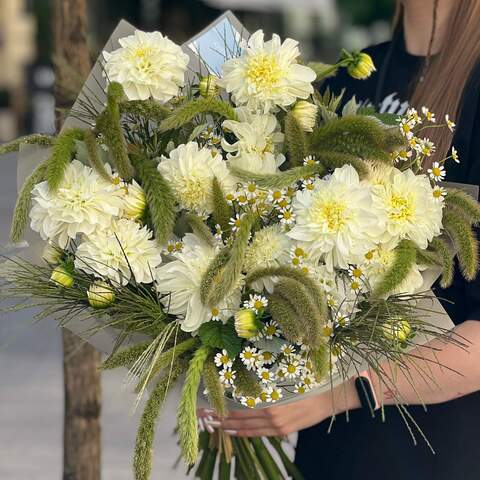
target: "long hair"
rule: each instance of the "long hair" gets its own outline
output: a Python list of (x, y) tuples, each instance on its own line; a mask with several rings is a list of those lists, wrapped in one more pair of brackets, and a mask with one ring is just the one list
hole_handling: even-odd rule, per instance
[[(416, 108), (427, 106), (431, 111), (435, 112), (439, 121), (447, 114), (453, 119), (458, 120), (460, 115), (462, 95), (466, 84), (474, 67), (480, 59), (480, 0), (456, 0), (452, 8), (445, 36), (442, 42), (440, 52), (432, 57), (423, 74), (423, 80), (416, 85), (410, 99), (410, 104)], [(428, 134), (437, 147), (436, 158), (441, 158), (446, 156), (452, 141), (452, 136), (445, 133), (445, 129), (432, 129)], [(403, 20), (403, 7), (398, 0), (394, 21), (394, 26), (398, 27)]]

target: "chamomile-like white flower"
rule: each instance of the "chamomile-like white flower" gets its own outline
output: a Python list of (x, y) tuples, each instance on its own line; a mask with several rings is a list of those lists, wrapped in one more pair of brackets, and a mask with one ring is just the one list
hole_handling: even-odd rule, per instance
[(354, 264), (360, 261), (366, 250), (372, 249), (376, 242), (384, 232), (385, 226), (384, 216), (380, 209), (375, 206), (369, 185), (361, 183), (358, 174), (352, 166), (347, 165), (335, 170), (331, 177), (326, 180), (318, 180), (314, 191), (304, 190), (298, 192), (292, 206), (297, 216), (295, 225), (286, 235), (300, 242), (310, 254), (315, 261), (323, 256), (329, 269), (335, 267), (348, 268), (348, 264)]
[(272, 174), (278, 172), (278, 167), (285, 161), (285, 157), (281, 152), (284, 136), (279, 129), (279, 125), (275, 116), (268, 114), (255, 114), (242, 107), (236, 109), (239, 121), (227, 120), (223, 122), (223, 127), (233, 133), (238, 140), (230, 145), (224, 138), (222, 141), (222, 148), (228, 153), (227, 156), (228, 161), (231, 166), (258, 174)]
[(432, 155), (435, 151), (436, 147), (432, 141), (426, 138), (423, 138), (420, 142), (420, 147), (419, 152), (428, 157)]
[(300, 375), (302, 371), (302, 367), (299, 361), (295, 359), (286, 359), (281, 361), (279, 365), (279, 369), (283, 374), (285, 378), (290, 379), (296, 378)]
[(273, 370), (268, 369), (263, 367), (261, 367), (256, 372), (262, 383), (267, 384), (268, 384), (276, 380), (276, 376)]
[(42, 239), (52, 241), (61, 248), (65, 248), (70, 239), (74, 239), (80, 234), (90, 235), (97, 230), (109, 228), (115, 218), (121, 215), (123, 207), (123, 200), (124, 192), (119, 184), (106, 181), (96, 171), (74, 159), (67, 167), (63, 178), (58, 189), (53, 193), (45, 181), (37, 184), (32, 190), (32, 208), (30, 212), (31, 227), (34, 231), (39, 232)]
[(296, 383), (294, 387), (294, 393), (301, 394), (302, 394), (306, 393), (307, 389), (303, 383)]
[(223, 76), (220, 83), (233, 98), (237, 105), (246, 105), (249, 109), (266, 113), (278, 106), (285, 107), (293, 104), (297, 98), (306, 99), (313, 93), (312, 83), (316, 78), (315, 72), (310, 68), (299, 64), (297, 60), (300, 54), (297, 41), (288, 38), (282, 43), (278, 35), (273, 35), (271, 40), (265, 42), (263, 30), (259, 30), (252, 34), (241, 56), (226, 61), (222, 67)]
[(222, 351), (217, 353), (214, 358), (215, 365), (218, 367), (228, 368), (232, 367), (233, 362), (232, 361), (227, 352), (224, 348)]
[(132, 277), (139, 283), (152, 283), (154, 279), (153, 272), (162, 262), (161, 251), (153, 237), (153, 233), (148, 228), (128, 219), (118, 219), (108, 229), (98, 230), (85, 237), (76, 250), (75, 266), (79, 269), (92, 274), (113, 280), (124, 285), (128, 283)]
[[(440, 234), (442, 226), (442, 205), (434, 201), (431, 185), (427, 175), (415, 175), (413, 171), (409, 169), (404, 171), (393, 169), (388, 181), (383, 185), (377, 185), (373, 187), (374, 197), (377, 208), (383, 209), (386, 217), (386, 230), (381, 242), (391, 242), (395, 244), (401, 239), (411, 239), (420, 249), (426, 249), (432, 238)], [(372, 250), (368, 246), (366, 250)]]
[(256, 347), (252, 347), (246, 346), (242, 351), (239, 356), (242, 361), (247, 368), (249, 370), (253, 369), (256, 365), (258, 358), (258, 351)]
[(230, 387), (234, 385), (234, 382), (236, 378), (236, 371), (231, 369), (230, 367), (224, 367), (219, 373), (219, 377), (222, 384), (226, 387)]
[(432, 195), (436, 202), (443, 202), (445, 195), (446, 197), (447, 192), (445, 188), (438, 186), (440, 185), (435, 185), (432, 190)]
[(201, 214), (213, 212), (213, 204), (212, 183), (215, 176), (222, 190), (226, 193), (233, 190), (236, 184), (227, 167), (220, 155), (213, 156), (211, 151), (207, 148), (200, 148), (196, 142), (191, 142), (180, 145), (169, 153), (168, 157), (163, 156), (158, 166), (158, 170), (170, 185), (181, 207)]
[(262, 364), (263, 365), (270, 365), (274, 362), (276, 357), (273, 352), (266, 350), (259, 350), (258, 353), (258, 362)]
[(266, 401), (270, 403), (274, 403), (280, 400), (283, 396), (282, 390), (279, 388), (275, 386), (270, 386), (265, 390), (266, 392)]
[(104, 50), (103, 55), (105, 62), (105, 74), (109, 81), (120, 82), (129, 100), (144, 100), (151, 98), (162, 102), (166, 102), (178, 94), (179, 90), (184, 84), (184, 76), (189, 62), (189, 58), (180, 47), (159, 32), (143, 32), (136, 29), (135, 34), (119, 39), (120, 48), (110, 53)]
[[(193, 234), (187, 233), (183, 239), (184, 247), (182, 251), (176, 254), (174, 260), (156, 269), (156, 287), (159, 292), (165, 295), (161, 300), (171, 314), (182, 316), (181, 325), (182, 330), (188, 332), (196, 331), (201, 325), (211, 319), (211, 308), (202, 304), (200, 291), (201, 283), (204, 274), (217, 252), (214, 248)], [(240, 303), (240, 283), (222, 303), (216, 306), (221, 320), (227, 319), (237, 308)]]
[(427, 172), (432, 180), (439, 182), (441, 181), (445, 178), (446, 174), (445, 167), (438, 162), (433, 162), (432, 167), (427, 170)]
[(422, 113), (427, 121), (430, 122), (435, 123), (436, 121), (435, 114), (428, 109), (427, 107), (423, 106), (421, 110), (422, 110)]
[[(283, 231), (280, 225), (276, 224), (264, 228), (256, 232), (251, 243), (248, 247), (245, 255), (244, 266), (246, 272), (250, 273), (260, 268), (264, 268), (277, 267), (288, 263), (291, 244), (291, 240)], [(266, 277), (253, 283), (253, 288), (258, 291), (262, 291), (264, 287), (270, 294), (273, 290), (275, 281), (270, 277)]]
[(279, 337), (283, 333), (282, 332), (277, 322), (273, 320), (270, 321), (266, 323), (263, 331), (263, 335), (264, 335), (266, 339), (270, 340), (274, 337)]
[(240, 403), (245, 406), (249, 408), (253, 408), (261, 402), (260, 398), (256, 397), (248, 396), (244, 396), (240, 397)]
[(451, 156), (455, 163), (460, 163), (458, 152), (454, 146), (452, 146), (451, 151)]
[(408, 139), (412, 138), (414, 134), (413, 131), (415, 124), (412, 120), (405, 118), (401, 118), (399, 124), (400, 130), (403, 135)]
[(290, 205), (288, 205), (282, 208), (281, 207), (278, 217), (280, 219), (280, 223), (284, 225), (290, 225), (294, 224), (296, 217), (296, 215)]
[(445, 116), (445, 120), (448, 128), (452, 133), (455, 129), (456, 125), (452, 120), (451, 121), (448, 114), (446, 114)]
[(267, 307), (268, 303), (268, 302), (267, 298), (261, 295), (257, 294), (250, 294), (249, 299), (244, 302), (244, 308), (250, 309), (257, 313)]

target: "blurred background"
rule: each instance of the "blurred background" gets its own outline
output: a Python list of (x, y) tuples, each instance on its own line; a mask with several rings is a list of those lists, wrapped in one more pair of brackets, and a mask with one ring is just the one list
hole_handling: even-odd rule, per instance
[[(180, 44), (205, 27), (226, 9), (231, 9), (250, 32), (262, 28), (268, 34), (275, 32), (283, 37), (290, 36), (300, 41), (303, 55), (306, 59), (334, 61), (340, 48), (357, 49), (388, 39), (395, 0), (88, 0), (89, 44), (92, 58), (96, 58), (119, 20), (124, 18), (139, 28), (146, 30), (159, 30)], [(0, 480), (49, 480), (62, 478), (62, 448), (63, 392), (61, 335), (52, 321), (31, 326), (32, 320), (27, 313), (0, 317)], [(51, 34), (52, 4), (51, 0), (0, 0), (0, 143), (31, 132), (54, 133), (55, 126), (54, 76), (52, 61), (52, 38)], [(116, 372), (102, 376), (102, 478), (108, 480), (126, 480), (131, 478), (131, 459), (138, 416), (130, 416), (133, 397), (120, 389), (124, 373)], [(159, 423), (153, 479), (161, 479), (168, 472), (169, 480), (186, 479), (183, 467), (172, 471), (177, 454), (173, 440), (175, 398), (172, 398)], [(16, 162), (9, 156), (0, 160), (0, 245), (7, 243), (10, 219), (16, 197)]]

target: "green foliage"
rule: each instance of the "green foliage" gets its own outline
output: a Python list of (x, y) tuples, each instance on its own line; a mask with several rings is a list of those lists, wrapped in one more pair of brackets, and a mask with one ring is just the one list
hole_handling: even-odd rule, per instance
[(139, 381), (135, 390), (136, 393), (140, 392), (144, 386), (150, 383), (163, 369), (170, 368), (177, 359), (186, 353), (193, 351), (199, 345), (198, 338), (186, 338), (188, 339), (175, 344), (174, 346), (160, 354), (153, 365), (150, 372), (146, 372)]
[(120, 101), (119, 106), (120, 114), (124, 114), (142, 117), (155, 122), (159, 123), (167, 117), (172, 112), (169, 108), (152, 99), (147, 100)]
[(200, 294), (201, 300), (203, 304), (207, 304), (208, 302), (209, 295), (213, 287), (214, 282), (220, 270), (223, 269), (230, 257), (230, 252), (228, 248), (224, 248), (219, 251), (210, 264), (203, 276), (200, 287)]
[(155, 233), (155, 237), (159, 245), (163, 245), (170, 237), (173, 231), (176, 217), (175, 202), (174, 196), (169, 185), (158, 171), (154, 161), (140, 155), (134, 154), (131, 158), (137, 172), (141, 185), (144, 189), (150, 215)]
[(389, 294), (405, 280), (414, 266), (416, 261), (416, 248), (412, 241), (406, 240), (402, 240), (395, 249), (395, 258), (391, 265), (382, 277), (372, 292), (375, 297), (383, 297)]
[(214, 246), (215, 240), (213, 235), (209, 227), (205, 222), (203, 218), (193, 213), (186, 214), (186, 219), (188, 224), (192, 230), (193, 233), (200, 238), (205, 242), (211, 246)]
[(454, 256), (446, 241), (436, 236), (430, 243), (430, 247), (435, 253), (437, 257), (441, 261), (442, 269), (441, 287), (446, 288), (452, 284), (454, 273)]
[[(322, 340), (322, 328), (326, 322), (326, 318), (322, 317), (309, 293), (303, 284), (294, 278), (282, 277), (275, 287), (274, 293), (271, 297), (270, 308), (272, 316), (279, 324), (287, 339), (292, 342), (303, 342), (310, 346), (317, 346)], [(293, 319), (291, 315), (291, 308), (286, 308), (286, 304), (293, 308), (295, 314)]]
[(50, 157), (47, 161), (47, 166), (45, 176), (49, 187), (52, 192), (55, 192), (58, 188), (64, 177), (65, 170), (66, 168), (73, 158), (76, 148), (76, 141), (84, 138), (84, 131), (77, 128), (72, 128), (65, 131), (58, 136), (53, 147)]
[(33, 134), (23, 137), (19, 138), (10, 142), (0, 145), (0, 156), (9, 153), (18, 151), (22, 145), (31, 145), (50, 146), (54, 145), (55, 141), (55, 137), (49, 135), (39, 134)]
[(316, 380), (319, 382), (324, 380), (330, 373), (331, 362), (330, 361), (330, 350), (329, 345), (325, 342), (321, 343), (316, 348), (310, 351), (310, 358), (314, 367)]
[(169, 389), (175, 382), (180, 375), (185, 371), (186, 363), (182, 362), (177, 362), (169, 372), (158, 382), (148, 400), (142, 415), (137, 433), (136, 440), (134, 458), (134, 468), (135, 480), (149, 480), (151, 476), (153, 449), (153, 444), (155, 432), (155, 424)]
[(290, 476), (294, 480), (304, 480), (303, 476), (295, 465), (284, 451), (281, 444), (281, 439), (277, 437), (267, 437), (268, 440), (277, 453), (282, 462), (284, 467), (286, 471)]
[(121, 367), (130, 367), (140, 356), (144, 352), (151, 342), (147, 341), (130, 346), (125, 349), (112, 353), (101, 365), (101, 370), (110, 370), (115, 369)]
[(11, 241), (15, 243), (20, 242), (23, 236), (28, 221), (28, 217), (31, 206), (31, 199), (32, 191), (36, 184), (44, 180), (48, 160), (39, 165), (35, 169), (25, 181), (18, 196), (15, 207), (11, 226), (10, 237)]
[(315, 103), (319, 108), (319, 113), (320, 117), (324, 123), (326, 123), (338, 117), (337, 111), (342, 101), (345, 92), (344, 88), (339, 95), (334, 95), (328, 86), (322, 94), (317, 91), (314, 92), (313, 98)]
[(480, 225), (480, 204), (472, 197), (462, 190), (454, 189), (448, 189), (445, 199), (445, 204), (447, 208), (452, 210), (455, 214), (460, 214), (472, 225)]
[(229, 166), (230, 170), (233, 175), (243, 181), (254, 181), (260, 188), (273, 189), (281, 189), (290, 186), (306, 177), (309, 177), (315, 174), (322, 174), (325, 170), (324, 166), (318, 164), (295, 167), (275, 174), (257, 174)]
[(197, 115), (204, 114), (215, 114), (223, 118), (231, 120), (237, 120), (237, 116), (234, 109), (229, 103), (214, 97), (210, 97), (208, 98), (196, 98), (187, 102), (179, 107), (164, 120), (162, 122), (159, 128), (160, 132), (164, 132), (182, 127), (193, 120)]
[(266, 476), (270, 480), (283, 480), (283, 475), (282, 475), (278, 466), (268, 451), (264, 443), (262, 438), (252, 437), (250, 441), (254, 449), (257, 459), (263, 470)]
[(236, 371), (236, 377), (235, 381), (236, 391), (239, 395), (257, 397), (261, 394), (262, 390), (258, 378), (249, 371), (243, 363), (238, 359), (234, 359), (232, 370)]
[(205, 363), (210, 353), (210, 347), (206, 346), (199, 347), (190, 361), (187, 372), (179, 404), (177, 414), (178, 429), (179, 441), (183, 457), (188, 465), (194, 464), (198, 456), (198, 430), (196, 410), (197, 406), (197, 394), (200, 384), (201, 378)]
[(316, 158), (322, 165), (328, 169), (332, 170), (343, 166), (348, 164), (352, 166), (357, 172), (360, 178), (364, 178), (368, 175), (370, 171), (367, 163), (361, 159), (351, 154), (332, 151), (328, 152), (327, 151), (317, 152)]
[(456, 251), (459, 264), (463, 277), (469, 281), (474, 279), (478, 273), (479, 261), (478, 241), (470, 225), (463, 217), (452, 211), (446, 210), (443, 217), (444, 228), (453, 240)]
[(123, 99), (124, 95), (122, 86), (116, 82), (109, 83), (107, 94), (107, 106), (97, 119), (97, 130), (101, 132), (104, 136), (105, 142), (109, 149), (115, 163), (116, 168), (119, 174), (124, 180), (128, 181), (134, 176), (134, 171), (129, 159), (127, 145), (121, 126), (121, 118), (119, 104)]
[(229, 220), (233, 215), (233, 211), (226, 201), (224, 193), (218, 180), (215, 176), (212, 183), (213, 212), (213, 217), (215, 224), (219, 224), (223, 232), (228, 232), (230, 229)]
[(230, 357), (233, 358), (241, 351), (242, 345), (242, 339), (237, 334), (235, 330), (234, 322), (231, 320), (226, 323), (220, 322), (207, 322), (201, 325), (198, 332), (200, 339), (204, 345), (214, 348), (225, 349)]
[(207, 390), (209, 403), (219, 416), (224, 416), (226, 413), (226, 408), (224, 392), (224, 388), (220, 381), (220, 380), (217, 368), (214, 362), (213, 356), (210, 356), (204, 365), (203, 376), (204, 384)]
[(112, 180), (110, 176), (105, 168), (103, 161), (99, 155), (99, 147), (97, 143), (96, 138), (92, 130), (86, 130), (84, 140), (88, 155), (88, 159), (91, 167), (105, 180), (109, 182)]
[(335, 75), (338, 70), (338, 66), (334, 64), (327, 64), (320, 62), (310, 62), (306, 65), (310, 68), (317, 74), (316, 80), (317, 82), (326, 79)]
[(245, 255), (251, 231), (256, 218), (253, 214), (246, 214), (243, 218), (238, 229), (233, 245), (230, 251), (230, 256), (225, 264), (214, 277), (209, 291), (207, 297), (207, 305), (214, 307), (218, 305), (222, 300), (230, 294), (238, 283), (242, 269)]
[(302, 166), (304, 158), (308, 155), (308, 149), (306, 135), (299, 123), (290, 110), (285, 117), (285, 127), (284, 131), (285, 135), (285, 141), (288, 154), (289, 166), (293, 167), (298, 166)]

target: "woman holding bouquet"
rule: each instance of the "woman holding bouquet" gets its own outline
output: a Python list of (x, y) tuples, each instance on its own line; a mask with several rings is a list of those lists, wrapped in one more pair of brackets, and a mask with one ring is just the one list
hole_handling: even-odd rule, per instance
[[(446, 480), (454, 478), (473, 479), (479, 478), (480, 379), (480, 281), (466, 282), (458, 273), (453, 284), (448, 290), (436, 289), (437, 295), (445, 301), (444, 306), (456, 325), (455, 331), (469, 343), (468, 351), (434, 341), (429, 343), (430, 349), (421, 347), (421, 356), (431, 359), (430, 369), (437, 386), (424, 381), (414, 368), (410, 370), (418, 391), (413, 390), (409, 381), (401, 375), (395, 379), (399, 395), (437, 454), (431, 455), (426, 441), (414, 446), (404, 420), (396, 407), (393, 393), (381, 388), (375, 374), (364, 372), (360, 384), (358, 379), (351, 379), (333, 391), (333, 401), (330, 393), (314, 396), (291, 404), (231, 413), (220, 425), (235, 436), (266, 436), (283, 435), (299, 431), (296, 462), (306, 479), (426, 479)], [(435, 142), (437, 156), (442, 157), (454, 145), (462, 162), (450, 165), (447, 180), (476, 185), (480, 185), (480, 27), (480, 0), (403, 0), (398, 3), (393, 40), (367, 49), (378, 71), (367, 80), (355, 80), (342, 72), (327, 84), (336, 95), (346, 88), (347, 96), (356, 95), (356, 99), (366, 105), (375, 105), (381, 112), (403, 114), (409, 105), (419, 110), (426, 104), (441, 120), (448, 114), (458, 122), (455, 135), (446, 136), (443, 129), (435, 129), (431, 137)], [(385, 405), (385, 422), (379, 410), (372, 419), (368, 403)], [(337, 416), (329, 434), (332, 412)], [(429, 407), (427, 413), (421, 405), (419, 398)], [(454, 125), (447, 115), (449, 127)]]

